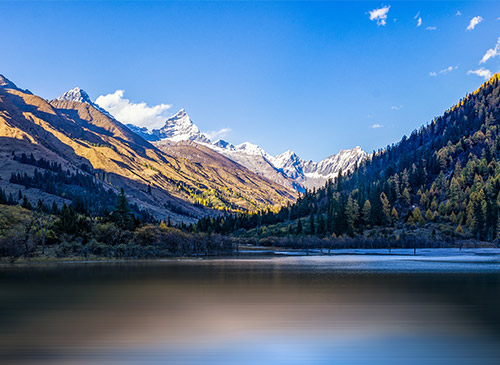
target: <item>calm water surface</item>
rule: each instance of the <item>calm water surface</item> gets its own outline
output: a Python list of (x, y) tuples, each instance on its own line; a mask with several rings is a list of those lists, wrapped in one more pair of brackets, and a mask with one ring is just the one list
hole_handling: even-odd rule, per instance
[(378, 252), (351, 251), (329, 256), (305, 256), (243, 257), (228, 259), (130, 262), (120, 263), (79, 263), (0, 266), (0, 362), (18, 364), (356, 364), (500, 364), (500, 250), (441, 250), (436, 251), (418, 251), (416, 257), (410, 251)]

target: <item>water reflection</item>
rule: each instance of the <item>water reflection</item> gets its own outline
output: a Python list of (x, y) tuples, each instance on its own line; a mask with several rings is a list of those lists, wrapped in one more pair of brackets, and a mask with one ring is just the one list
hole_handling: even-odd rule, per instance
[[(74, 363), (189, 364), (403, 364), (500, 364), (500, 314), (500, 279), (497, 259), (481, 258), (479, 262), (461, 261), (469, 265), (487, 265), (473, 272), (471, 266), (466, 270), (422, 270), (419, 262), (404, 265), (411, 270), (398, 270), (400, 261), (390, 258), (323, 257), (281, 258), (162, 262), (71, 264), (1, 268), (0, 273), (0, 355), (3, 363), (33, 363), (62, 364)], [(421, 260), (428, 267), (450, 267), (448, 258), (440, 260)]]

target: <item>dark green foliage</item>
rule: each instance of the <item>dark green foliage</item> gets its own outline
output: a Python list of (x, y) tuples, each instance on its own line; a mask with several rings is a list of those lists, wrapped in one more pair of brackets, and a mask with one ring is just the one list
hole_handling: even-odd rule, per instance
[[(31, 154), (28, 158), (24, 153), (20, 157), (15, 156), (14, 159), (24, 164), (28, 164), (42, 168), (42, 170), (35, 169), (33, 176), (19, 173), (12, 173), (10, 180), (11, 183), (22, 185), (28, 188), (36, 188), (53, 195), (59, 196), (72, 201), (72, 208), (76, 213), (86, 215), (107, 216), (109, 210), (113, 209), (118, 198), (117, 194), (110, 189), (106, 189), (101, 181), (93, 175), (99, 176), (100, 174), (84, 164), (81, 165), (82, 172), (71, 172), (62, 169), (61, 165), (54, 162), (49, 162), (43, 158), (37, 159)], [(152, 215), (140, 209), (137, 205), (133, 204), (128, 207), (135, 217), (125, 219), (128, 225), (132, 220), (137, 218), (143, 222), (154, 222)], [(19, 190), (18, 196), (18, 200), (23, 202), (23, 207), (30, 209), (28, 206), (29, 202), (24, 202), (21, 190)], [(56, 213), (56, 207), (52, 206), (52, 212)], [(49, 211), (46, 207), (44, 211)]]
[(128, 202), (123, 188), (122, 188), (118, 197), (117, 202), (115, 208), (111, 214), (111, 219), (119, 228), (127, 230), (134, 230), (135, 226), (134, 218), (130, 210)]
[[(414, 229), (426, 227), (432, 230), (438, 229), (483, 240), (492, 241), (500, 237), (499, 225), (500, 207), (500, 90), (499, 74), (495, 76), (477, 91), (469, 95), (458, 104), (427, 125), (412, 132), (409, 137), (404, 136), (400, 142), (373, 153), (372, 157), (347, 176), (340, 173), (335, 181), (329, 181), (324, 188), (306, 191), (294, 205), (283, 207), (279, 213), (262, 212), (258, 216), (238, 215), (233, 217), (235, 230), (242, 228), (250, 230), (260, 224), (269, 226), (309, 216), (309, 229), (306, 233), (312, 235), (346, 235), (353, 236), (362, 234), (368, 229), (383, 227)], [(324, 230), (318, 226), (322, 216), (326, 218)], [(215, 221), (209, 228), (216, 231)]]

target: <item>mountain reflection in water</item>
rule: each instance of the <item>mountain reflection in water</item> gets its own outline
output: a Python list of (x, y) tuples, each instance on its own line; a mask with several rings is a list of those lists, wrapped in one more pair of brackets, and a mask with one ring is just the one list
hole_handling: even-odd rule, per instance
[(113, 263), (82, 263), (6, 266), (0, 267), (0, 357), (3, 363), (88, 364), (434, 364), (500, 364), (500, 275), (498, 253), (482, 254), (428, 256), (416, 260), (409, 256), (358, 256), (354, 255), (233, 259), (158, 261)]

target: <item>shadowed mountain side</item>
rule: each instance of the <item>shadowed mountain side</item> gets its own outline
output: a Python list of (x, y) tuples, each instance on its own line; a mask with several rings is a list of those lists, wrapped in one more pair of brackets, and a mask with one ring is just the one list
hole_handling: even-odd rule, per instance
[(193, 145), (190, 150), (160, 150), (131, 131), (125, 126), (86, 103), (56, 100), (50, 103), (39, 97), (10, 88), (0, 87), (0, 137), (4, 137), (0, 152), (2, 166), (11, 166), (2, 173), (2, 179), (9, 181), (9, 176), (15, 172), (33, 174), (33, 166), (19, 163), (15, 158), (23, 153), (29, 156), (33, 154), (35, 160), (43, 159), (60, 164), (63, 169), (93, 176), (116, 191), (121, 187), (125, 187), (127, 196), (140, 207), (149, 211), (157, 217), (172, 216), (176, 213), (186, 216), (186, 220), (215, 213), (210, 209), (203, 209), (203, 206), (219, 210), (242, 211), (255, 211), (268, 208), (275, 209), (296, 199), (294, 192), (257, 176), (241, 166), (219, 156), (211, 157), (210, 163), (201, 163), (195, 156), (202, 154), (207, 156), (214, 152), (205, 148), (196, 154), (196, 149)]
[[(127, 197), (132, 204), (137, 204), (139, 208), (152, 214), (158, 219), (165, 219), (170, 218), (174, 223), (187, 222), (196, 222), (195, 218), (209, 214), (209, 210), (203, 209), (183, 200), (173, 196), (162, 189), (153, 187), (149, 190), (150, 183), (146, 181), (137, 181), (112, 173), (107, 173), (101, 170), (93, 170), (92, 173), (87, 174), (73, 164), (49, 150), (40, 144), (32, 143), (28, 140), (11, 137), (0, 137), (0, 162), (2, 166), (0, 170), (0, 187), (7, 195), (11, 194), (17, 200), (18, 192), (22, 192), (33, 205), (41, 198), (48, 207), (54, 203), (60, 207), (64, 203), (71, 204), (71, 200), (34, 187), (29, 187), (9, 182), (12, 174), (25, 173), (29, 176), (34, 176), (36, 169), (42, 173), (48, 170), (20, 162), (19, 158), (23, 153), (28, 156), (32, 154), (37, 159), (42, 158), (61, 165), (64, 171), (69, 171), (82, 173), (88, 176), (94, 177), (94, 181), (98, 181), (104, 188), (112, 190), (115, 194), (119, 194), (119, 188), (123, 187), (127, 193)], [(2, 124), (2, 119), (0, 116), (0, 133), (3, 133)], [(92, 165), (87, 160), (87, 166)]]

